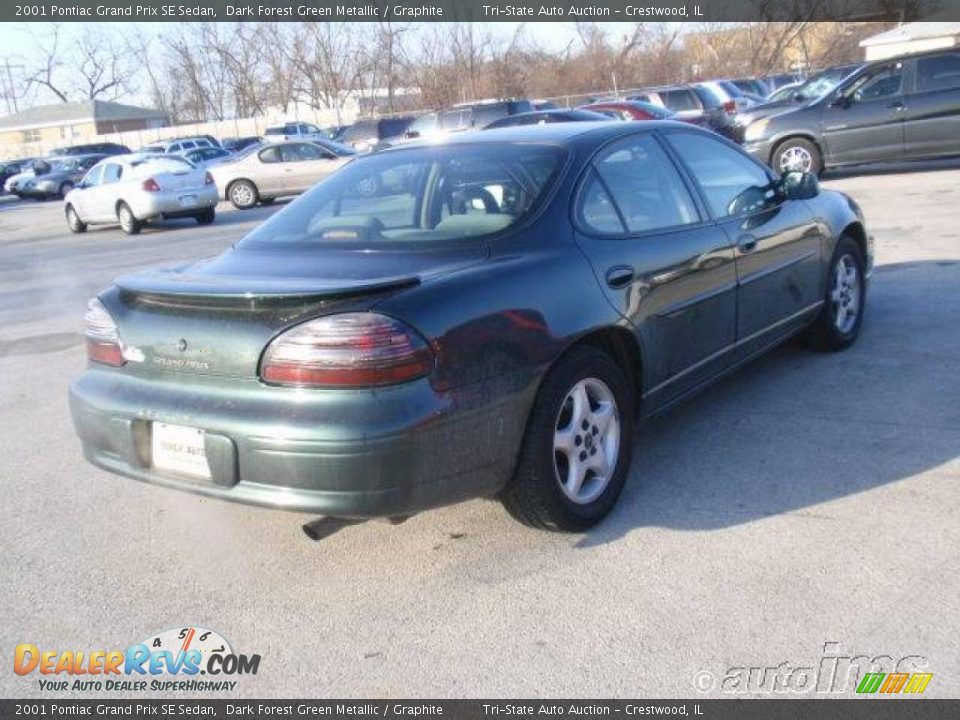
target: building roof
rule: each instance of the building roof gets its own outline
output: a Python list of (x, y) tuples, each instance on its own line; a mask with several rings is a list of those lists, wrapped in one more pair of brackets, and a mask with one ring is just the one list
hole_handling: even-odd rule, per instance
[(912, 22), (864, 39), (859, 43), (861, 47), (869, 47), (881, 45), (956, 36), (960, 34), (960, 22)]
[(158, 110), (98, 100), (60, 103), (33, 107), (11, 115), (0, 118), (0, 130), (8, 131), (89, 122), (108, 122), (112, 121), (166, 119), (166, 114)]

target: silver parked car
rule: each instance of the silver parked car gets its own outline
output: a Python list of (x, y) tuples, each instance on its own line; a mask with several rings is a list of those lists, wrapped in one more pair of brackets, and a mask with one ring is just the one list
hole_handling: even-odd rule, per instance
[(218, 165), (209, 169), (215, 180), (221, 196), (239, 209), (249, 209), (260, 203), (269, 204), (278, 197), (300, 194), (348, 162), (355, 153), (352, 149), (330, 141), (320, 142), (292, 141), (252, 147), (238, 154), (236, 160)]
[(214, 222), (218, 193), (210, 172), (196, 168), (186, 160), (175, 156), (132, 154), (107, 158), (93, 167), (74, 190), (68, 193), (65, 199), (65, 214), (70, 231), (77, 233), (85, 232), (89, 224), (119, 224), (126, 234), (139, 233), (145, 221), (164, 218), (194, 217), (200, 225)]

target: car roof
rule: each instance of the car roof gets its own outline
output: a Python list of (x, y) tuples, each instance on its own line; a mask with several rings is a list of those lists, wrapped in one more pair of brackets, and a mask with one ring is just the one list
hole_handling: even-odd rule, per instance
[(422, 139), (396, 146), (381, 152), (401, 152), (406, 148), (436, 146), (462, 145), (482, 143), (530, 143), (566, 145), (583, 140), (593, 139), (599, 142), (605, 140), (636, 133), (641, 130), (664, 129), (680, 129), (708, 134), (712, 133), (687, 123), (665, 120), (654, 120), (641, 123), (623, 123), (598, 120), (594, 122), (555, 123), (539, 125), (522, 125), (454, 133), (438, 139)]

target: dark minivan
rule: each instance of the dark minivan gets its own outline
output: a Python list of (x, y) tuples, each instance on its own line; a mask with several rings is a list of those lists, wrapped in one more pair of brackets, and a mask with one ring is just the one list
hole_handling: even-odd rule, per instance
[(914, 55), (897, 57), (871, 63), (849, 77), (831, 92), (798, 108), (753, 122), (744, 131), (745, 149), (756, 158), (781, 171), (792, 170), (815, 172), (831, 167), (871, 162), (930, 158), (960, 154), (960, 49), (953, 48)]

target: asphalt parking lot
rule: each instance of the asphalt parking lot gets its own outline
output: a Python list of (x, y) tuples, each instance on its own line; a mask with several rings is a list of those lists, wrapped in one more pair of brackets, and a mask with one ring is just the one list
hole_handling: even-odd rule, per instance
[[(212, 228), (180, 220), (131, 238), (112, 228), (70, 236), (59, 203), (0, 202), (0, 437), (3, 497), (0, 536), (0, 696), (43, 696), (36, 679), (14, 676), (10, 661), (15, 644), (29, 642), (56, 650), (124, 648), (161, 629), (191, 624), (214, 628), (239, 652), (262, 655), (259, 674), (241, 679), (232, 696), (465, 697), (574, 696), (678, 697), (744, 694), (720, 682), (741, 668), (825, 668), (825, 656), (914, 657), (915, 669), (934, 673), (926, 696), (960, 695), (960, 523), (960, 163), (940, 163), (834, 175), (824, 185), (849, 192), (862, 204), (876, 238), (877, 262), (862, 338), (850, 352), (824, 356), (790, 343), (638, 432), (634, 462), (625, 495), (609, 520), (587, 535), (561, 536), (529, 530), (513, 522), (496, 502), (476, 501), (420, 515), (397, 527), (375, 522), (347, 526), (315, 543), (300, 530), (309, 517), (211, 501), (114, 477), (84, 463), (68, 417), (67, 386), (86, 364), (79, 331), (85, 301), (118, 274), (147, 265), (214, 254), (277, 209), (237, 212), (223, 208)], [(812, 696), (780, 685), (772, 693)]]

